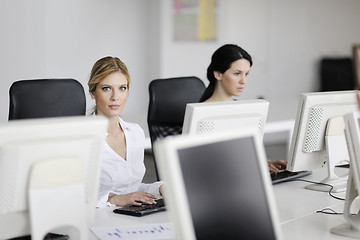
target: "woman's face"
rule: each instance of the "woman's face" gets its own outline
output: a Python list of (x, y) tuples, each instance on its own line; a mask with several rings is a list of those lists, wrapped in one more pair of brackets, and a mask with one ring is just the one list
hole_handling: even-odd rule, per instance
[(126, 103), (128, 95), (128, 81), (126, 77), (123, 73), (119, 72), (115, 72), (110, 74), (97, 84), (95, 91), (91, 93), (91, 97), (96, 100), (96, 109), (98, 115), (102, 115), (109, 118), (114, 117), (118, 117), (123, 109)]
[(244, 59), (239, 59), (232, 63), (230, 68), (226, 71), (224, 73), (216, 72), (214, 73), (217, 80), (219, 85), (220, 83), (223, 89), (228, 95), (235, 96), (240, 96), (244, 89), (246, 85), (248, 79), (248, 75), (250, 70), (250, 63), (248, 60)]

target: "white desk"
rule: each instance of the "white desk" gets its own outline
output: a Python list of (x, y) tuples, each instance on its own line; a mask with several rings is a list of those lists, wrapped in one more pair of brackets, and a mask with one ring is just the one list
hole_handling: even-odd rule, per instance
[[(307, 239), (323, 239), (330, 240), (337, 239), (341, 240), (354, 239), (344, 237), (331, 233), (330, 229), (341, 224), (346, 222), (342, 215), (331, 215), (320, 213), (316, 213), (317, 210), (321, 210), (328, 207), (338, 212), (343, 212), (344, 201), (333, 198), (326, 192), (320, 192), (304, 189), (309, 183), (297, 181), (295, 182), (282, 183), (274, 186), (274, 190), (280, 221), (281, 229), (284, 239), (300, 240)], [(321, 171), (317, 170), (311, 175), (303, 179), (306, 179), (316, 181), (321, 181), (325, 176), (325, 169)], [(334, 193), (334, 195), (345, 199), (345, 192), (340, 193)]]
[[(308, 215), (289, 221), (285, 223), (281, 224), (281, 228), (284, 239), (300, 240), (307, 239), (312, 239), (340, 240), (354, 240), (354, 238), (348, 238), (331, 233), (330, 229), (343, 223), (346, 223), (342, 215), (332, 215), (313, 213)], [(332, 208), (339, 212), (343, 211), (342, 203)]]
[[(330, 233), (331, 228), (346, 222), (342, 215), (332, 215), (317, 213), (315, 211), (328, 207), (332, 208), (338, 212), (342, 212), (344, 201), (339, 200), (332, 198), (327, 192), (318, 192), (305, 189), (306, 182), (295, 181), (274, 185), (274, 192), (277, 203), (280, 221), (281, 229), (284, 239), (335, 239), (345, 240), (353, 238), (347, 238)], [(96, 218), (94, 226), (117, 226), (141, 224), (154, 223), (163, 223), (169, 221), (166, 211), (147, 216), (141, 217), (135, 217), (117, 214), (112, 213), (113, 208), (102, 208), (96, 210)], [(309, 180), (320, 181), (325, 177), (325, 172), (318, 170), (311, 175), (304, 178)], [(345, 192), (341, 193), (337, 193), (334, 195), (344, 198)], [(91, 233), (91, 240), (97, 238)]]
[[(295, 181), (291, 182), (281, 183), (274, 186), (274, 192), (277, 204), (280, 221), (282, 224), (311, 214), (326, 207), (332, 207), (344, 203), (344, 201), (336, 199), (332, 197), (326, 192), (321, 192), (305, 189), (305, 186), (309, 185), (310, 183), (299, 181)], [(322, 181), (325, 177), (326, 169), (313, 171), (313, 174), (303, 178), (309, 180), (317, 182)], [(345, 191), (340, 193), (334, 193), (332, 194), (341, 198), (345, 198)]]

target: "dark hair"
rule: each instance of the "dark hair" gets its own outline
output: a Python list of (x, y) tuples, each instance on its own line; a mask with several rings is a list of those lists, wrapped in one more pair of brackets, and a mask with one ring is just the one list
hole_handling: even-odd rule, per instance
[(211, 58), (211, 62), (207, 70), (207, 77), (210, 82), (208, 86), (205, 90), (199, 102), (203, 102), (212, 96), (213, 92), (214, 92), (217, 81), (214, 75), (214, 70), (222, 73), (226, 72), (230, 68), (232, 63), (240, 59), (245, 59), (249, 61), (252, 67), (252, 59), (250, 55), (246, 51), (240, 47), (234, 44), (226, 44), (217, 49), (213, 54)]

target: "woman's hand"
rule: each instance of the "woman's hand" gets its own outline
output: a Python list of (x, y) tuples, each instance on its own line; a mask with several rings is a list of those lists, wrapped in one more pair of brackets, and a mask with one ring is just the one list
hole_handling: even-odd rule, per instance
[(108, 202), (109, 202), (118, 206), (121, 207), (128, 205), (134, 205), (141, 206), (142, 203), (152, 204), (156, 204), (155, 203), (156, 196), (153, 195), (145, 192), (135, 192), (131, 193), (122, 195), (115, 195), (108, 198)]
[(286, 169), (287, 163), (286, 161), (282, 160), (278, 160), (276, 161), (268, 161), (268, 163), (269, 169), (271, 173), (277, 173), (281, 170)]

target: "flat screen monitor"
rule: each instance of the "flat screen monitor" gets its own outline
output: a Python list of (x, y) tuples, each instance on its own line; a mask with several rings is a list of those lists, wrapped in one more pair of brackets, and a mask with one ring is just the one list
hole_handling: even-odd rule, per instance
[(184, 119), (182, 134), (204, 134), (213, 133), (221, 131), (233, 131), (240, 128), (242, 129), (247, 128), (253, 128), (257, 129), (260, 136), (263, 136), (264, 126), (266, 122), (269, 105), (268, 101), (260, 99), (254, 100), (245, 100), (229, 102), (191, 103), (187, 104)]
[[(355, 91), (335, 91), (333, 92), (323, 92), (305, 93), (301, 95), (300, 99), (292, 138), (288, 156), (289, 156), (287, 169), (293, 171), (312, 170), (322, 168), (327, 168), (328, 175), (321, 183), (333, 185), (333, 192), (346, 191), (346, 176), (338, 176), (335, 172), (335, 166), (349, 162), (349, 157), (344, 132), (344, 128), (343, 115), (355, 111), (357, 107)], [(330, 191), (330, 186), (319, 184), (311, 184), (305, 188), (321, 191)]]
[(154, 144), (154, 152), (158, 161), (160, 176), (166, 181), (165, 190), (166, 203), (169, 208), (170, 219), (174, 225), (176, 239), (198, 240), (225, 239), (280, 239), (279, 224), (271, 182), (267, 166), (264, 148), (257, 132), (252, 129), (240, 131), (224, 132), (207, 135), (180, 135), (160, 140)]
[(359, 110), (351, 113), (344, 115), (345, 129), (345, 133), (350, 159), (350, 165), (349, 176), (347, 184), (347, 190), (346, 194), (344, 207), (344, 211), (343, 215), (346, 221), (346, 223), (341, 224), (332, 228), (331, 232), (338, 235), (360, 239), (360, 229), (359, 225), (360, 217), (360, 213), (357, 207), (353, 208), (353, 206), (358, 206), (358, 201), (360, 194), (360, 127), (360, 117)]
[[(97, 198), (101, 159), (107, 128), (107, 120), (102, 117), (92, 117), (79, 116), (75, 117), (44, 118), (40, 119), (15, 120), (0, 124), (0, 239), (6, 239), (18, 237), (31, 234), (32, 225), (31, 218), (31, 213), (34, 209), (29, 209), (29, 188), (32, 171), (37, 164), (59, 159), (78, 159), (83, 169), (83, 180), (84, 200), (83, 204), (86, 208), (87, 220), (89, 224), (93, 223)], [(58, 204), (51, 205), (57, 200), (54, 196), (54, 201), (50, 201), (49, 204), (54, 213), (53, 219), (57, 219), (56, 210), (60, 208)], [(57, 181), (53, 176), (57, 169), (51, 169), (45, 182)], [(62, 203), (61, 208), (75, 203), (76, 199), (72, 201)]]

